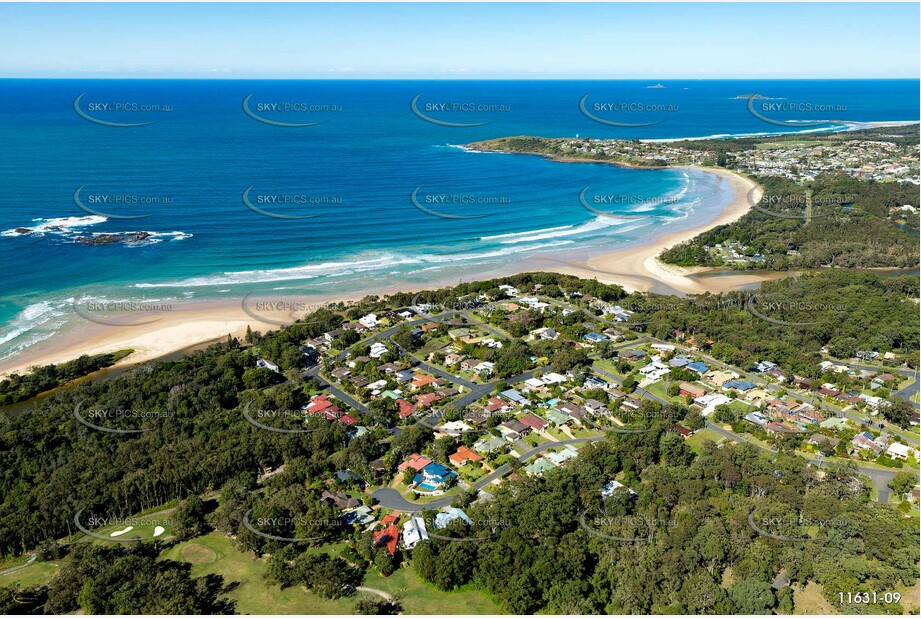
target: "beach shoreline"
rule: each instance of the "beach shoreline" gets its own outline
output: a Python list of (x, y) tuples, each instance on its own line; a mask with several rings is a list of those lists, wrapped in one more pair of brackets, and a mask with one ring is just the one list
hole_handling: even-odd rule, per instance
[(756, 182), (740, 174), (719, 168), (685, 166), (668, 168), (701, 170), (727, 179), (733, 197), (714, 219), (695, 227), (661, 235), (640, 246), (620, 249), (578, 261), (543, 269), (588, 278), (593, 278), (605, 283), (618, 285), (631, 292), (677, 292), (683, 294), (719, 293), (729, 291), (768, 279), (762, 274), (747, 274), (742, 271), (737, 275), (721, 277), (719, 281), (695, 279), (693, 275), (711, 271), (706, 267), (683, 268), (661, 262), (658, 258), (665, 250), (692, 239), (705, 231), (736, 221), (751, 209), (751, 201), (757, 203), (763, 195), (763, 190)]
[[(28, 371), (30, 367), (64, 362), (86, 354), (90, 355), (131, 348), (135, 351), (120, 361), (118, 365), (133, 365), (153, 360), (196, 345), (230, 336), (242, 339), (248, 326), (255, 331), (269, 332), (294, 321), (303, 315), (281, 310), (260, 312), (261, 321), (238, 300), (199, 301), (177, 304), (173, 310), (136, 325), (114, 327), (91, 322), (71, 332), (56, 335), (0, 363), (0, 377)], [(728, 180), (732, 194), (730, 202), (714, 219), (695, 227), (659, 236), (639, 246), (621, 249), (580, 260), (564, 262), (531, 257), (506, 266), (499, 272), (480, 273), (480, 279), (534, 271), (557, 272), (619, 285), (629, 292), (660, 291), (686, 293), (721, 292), (763, 280), (764, 276), (741, 274), (698, 281), (689, 276), (701, 269), (683, 269), (661, 263), (656, 257), (670, 247), (690, 239), (711, 228), (737, 220), (749, 210), (748, 196), (751, 191), (760, 199), (760, 188), (754, 181), (727, 170), (701, 167), (671, 167), (667, 169), (693, 169), (716, 174)], [(383, 295), (401, 292), (411, 293), (453, 284), (447, 281), (394, 285), (387, 289), (325, 296), (284, 296), (291, 301), (302, 299), (314, 309), (319, 305), (357, 301), (369, 294)], [(577, 159), (570, 161), (560, 158), (560, 162), (593, 162)]]

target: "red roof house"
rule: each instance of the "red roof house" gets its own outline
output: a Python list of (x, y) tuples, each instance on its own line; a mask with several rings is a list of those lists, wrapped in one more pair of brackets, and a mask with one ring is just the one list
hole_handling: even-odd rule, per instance
[(458, 448), (457, 452), (449, 456), (451, 463), (457, 467), (461, 467), (468, 462), (480, 462), (484, 458), (465, 445), (463, 445)]
[(410, 468), (417, 472), (432, 462), (432, 460), (414, 453), (402, 463), (398, 467), (398, 471), (403, 472), (406, 468)]
[(374, 533), (374, 541), (375, 545), (385, 545), (388, 552), (392, 555), (396, 553), (397, 546), (399, 539), (399, 527), (395, 524), (391, 524), (391, 525)]

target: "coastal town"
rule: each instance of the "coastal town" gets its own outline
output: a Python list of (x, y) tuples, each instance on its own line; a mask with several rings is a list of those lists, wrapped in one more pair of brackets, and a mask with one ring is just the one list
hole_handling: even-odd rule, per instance
[(608, 160), (612, 162), (645, 167), (685, 165), (710, 166), (718, 165), (754, 176), (785, 178), (797, 182), (809, 182), (824, 174), (843, 174), (856, 179), (919, 185), (919, 144), (904, 144), (899, 135), (892, 135), (888, 142), (883, 134), (877, 139), (821, 140), (805, 136), (798, 140), (762, 138), (744, 147), (733, 149), (724, 154), (699, 142), (674, 140), (660, 141), (578, 138), (537, 139), (533, 138), (512, 138), (481, 143), (478, 148), (505, 147), (514, 140), (520, 140), (515, 149), (534, 147), (535, 151), (565, 158)]
[[(858, 351), (853, 358), (820, 361), (812, 378), (797, 375), (768, 358), (755, 359), (749, 366), (731, 366), (709, 354), (716, 342), (676, 330), (661, 340), (643, 332), (632, 309), (582, 293), (547, 295), (541, 283), (521, 289), (504, 283), (490, 293), (468, 295), (451, 308), (419, 300), (408, 306), (354, 317), (299, 345), (308, 367), (299, 370), (309, 399), (301, 408), (305, 428), (316, 422), (341, 422), (352, 440), (376, 431), (389, 440), (423, 429), (433, 435), (420, 449), (394, 460), (392, 451), (370, 463), (371, 478), (347, 469), (337, 472), (323, 498), (340, 509), (343, 520), (373, 533), (374, 542), (391, 555), (411, 551), (417, 543), (457, 520), (470, 531), (472, 522), (456, 498), (488, 502), (497, 486), (524, 476), (539, 477), (578, 458), (580, 448), (611, 433), (643, 432), (652, 423), (663, 423), (697, 451), (708, 441), (718, 446), (746, 442), (768, 452), (791, 450), (817, 465), (851, 461), (872, 478), (872, 490), (881, 501), (918, 506), (918, 486), (896, 495), (888, 485), (897, 469), (918, 469), (918, 412), (915, 404), (906, 428), (887, 421), (881, 412), (917, 393), (917, 379), (894, 352)], [(271, 358), (260, 358), (256, 363), (264, 372), (283, 372)]]

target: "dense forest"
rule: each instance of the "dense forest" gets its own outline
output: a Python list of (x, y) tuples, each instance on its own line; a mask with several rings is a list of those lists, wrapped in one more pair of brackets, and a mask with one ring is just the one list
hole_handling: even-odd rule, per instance
[[(804, 185), (777, 178), (755, 178), (765, 189), (761, 201), (736, 222), (718, 226), (662, 253), (661, 261), (682, 266), (727, 266), (722, 257), (704, 248), (735, 241), (747, 247), (746, 256), (761, 255), (763, 260), (732, 264), (736, 268), (761, 268), (777, 270), (830, 267), (845, 268), (907, 268), (919, 266), (918, 216), (909, 217), (904, 225), (890, 219), (889, 206), (918, 203), (919, 196), (917, 186), (856, 180), (842, 175), (821, 176)], [(810, 208), (807, 219), (807, 204)]]
[(36, 367), (24, 376), (14, 374), (0, 382), (0, 406), (12, 404), (29, 399), (40, 393), (48, 391), (74, 380), (114, 364), (131, 353), (133, 350), (121, 350), (116, 352), (90, 356), (84, 355), (74, 360), (59, 364), (53, 364)]
[[(698, 458), (678, 435), (664, 431), (628, 436), (621, 434), (582, 450), (576, 464), (533, 478), (523, 478), (500, 488), (478, 517), (494, 522), (494, 536), (473, 544), (435, 539), (413, 551), (412, 566), (422, 577), (445, 590), (471, 583), (489, 591), (508, 612), (570, 614), (617, 613), (789, 613), (793, 610), (791, 583), (820, 582), (830, 603), (847, 613), (900, 611), (892, 606), (842, 607), (837, 592), (890, 590), (898, 583), (913, 585), (918, 575), (917, 519), (905, 519), (896, 511), (867, 504), (867, 490), (853, 467), (829, 468), (820, 473), (795, 456), (765, 456), (749, 444), (719, 448), (709, 443)], [(637, 496), (621, 490), (602, 502), (600, 485), (617, 475)], [(806, 541), (777, 540), (755, 530), (765, 532)]]

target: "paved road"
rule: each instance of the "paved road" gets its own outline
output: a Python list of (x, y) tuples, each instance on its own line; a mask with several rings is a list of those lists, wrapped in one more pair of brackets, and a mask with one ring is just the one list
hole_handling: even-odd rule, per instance
[[(407, 501), (398, 491), (390, 488), (382, 488), (372, 492), (372, 497), (376, 499), (381, 506), (385, 508), (399, 510), (403, 512), (412, 512), (424, 509), (436, 509), (448, 506), (453, 502), (454, 496), (447, 496), (422, 504)], [(571, 444), (578, 444), (605, 440), (604, 436), (594, 436), (596, 437), (577, 438), (541, 444), (523, 453), (519, 459), (522, 463), (534, 456), (546, 450), (556, 447), (561, 447)], [(505, 464), (479, 480), (472, 486), (472, 490), (477, 491), (486, 486), (494, 480), (499, 478), (511, 469), (510, 464)]]
[[(878, 502), (885, 504), (888, 500), (891, 491), (889, 485), (896, 473), (894, 470), (884, 470), (863, 466), (857, 465), (858, 471), (862, 474), (869, 477), (874, 483), (878, 491)], [(731, 440), (739, 442), (747, 442), (746, 438), (727, 430), (722, 427), (707, 421), (706, 426), (709, 429), (718, 433)], [(777, 451), (755, 443), (749, 442), (760, 449), (772, 453), (776, 453)], [(806, 460), (812, 465), (817, 465), (821, 468), (822, 462), (810, 459)]]
[(368, 409), (365, 405), (359, 402), (353, 397), (322, 376), (319, 372), (320, 367), (317, 365), (306, 370), (303, 374), (305, 378), (313, 378), (318, 382), (326, 389), (336, 397), (354, 409), (362, 413), (367, 413)]
[(0, 571), (0, 576), (11, 574), (26, 568), (30, 566), (35, 562), (37, 558), (37, 554), (31, 554), (26, 562), (20, 565), (13, 567)]

